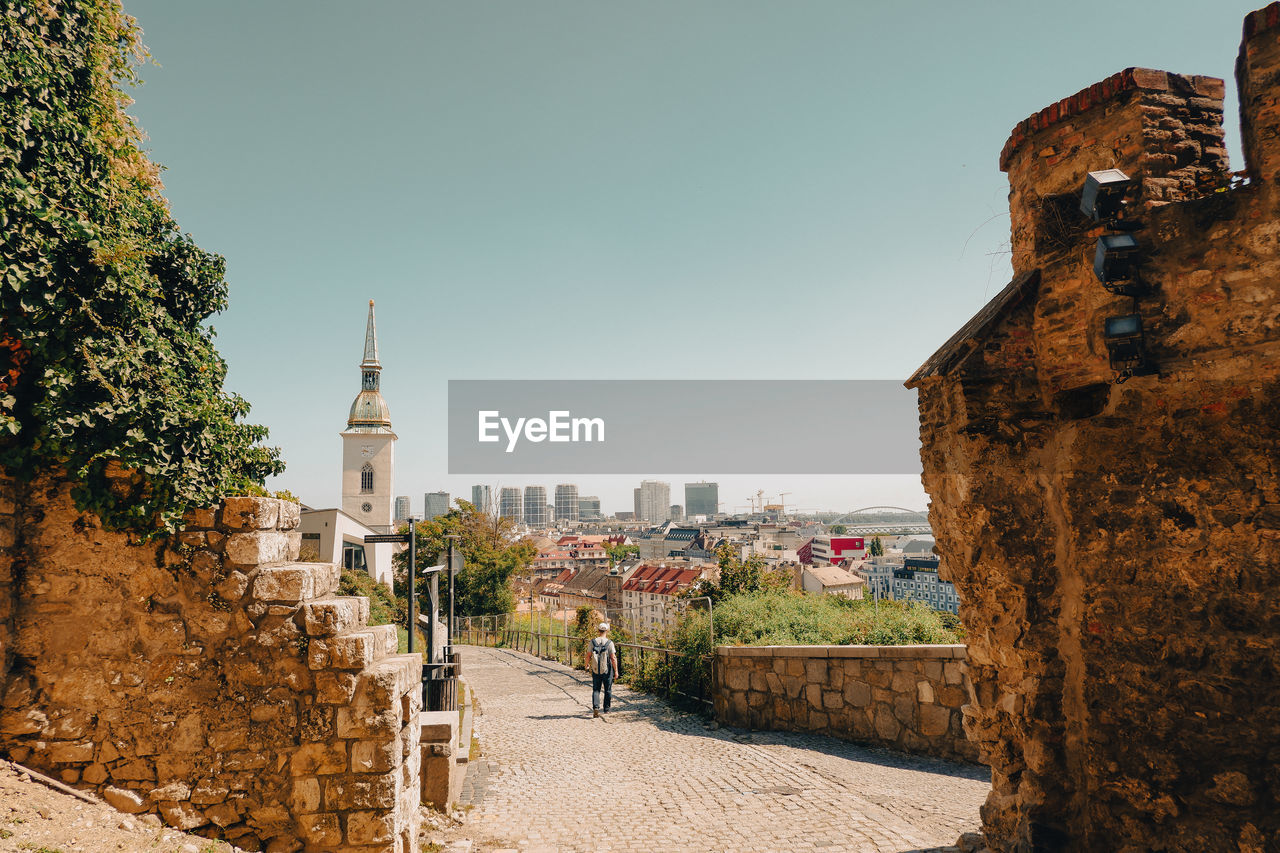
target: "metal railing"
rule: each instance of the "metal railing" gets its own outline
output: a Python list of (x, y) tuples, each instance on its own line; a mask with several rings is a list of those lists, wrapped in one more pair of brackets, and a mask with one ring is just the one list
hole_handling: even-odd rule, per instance
[[(614, 641), (618, 650), (619, 682), (669, 699), (677, 698), (709, 710), (713, 707), (712, 678), (715, 654), (697, 655), (646, 642)], [(566, 623), (558, 626), (546, 613), (536, 623), (537, 615), (509, 614), (458, 619), (453, 636), (455, 643), (492, 647), (504, 647), (575, 667), (586, 668), (590, 637), (573, 632)]]
[(427, 711), (457, 711), (457, 683), (461, 670), (460, 655), (455, 652), (447, 655), (447, 662), (422, 664), (423, 709)]

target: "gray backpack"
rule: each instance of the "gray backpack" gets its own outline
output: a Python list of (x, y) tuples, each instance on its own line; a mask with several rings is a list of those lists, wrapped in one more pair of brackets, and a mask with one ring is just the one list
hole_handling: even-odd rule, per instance
[(604, 674), (610, 672), (610, 653), (611, 641), (607, 639), (593, 638), (591, 648), (591, 671), (595, 674)]

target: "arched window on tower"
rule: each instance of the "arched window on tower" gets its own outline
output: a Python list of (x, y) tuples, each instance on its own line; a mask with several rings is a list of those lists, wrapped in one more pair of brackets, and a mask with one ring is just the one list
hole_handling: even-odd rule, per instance
[(361, 493), (372, 493), (374, 489), (374, 469), (370, 463), (366, 463), (361, 470)]

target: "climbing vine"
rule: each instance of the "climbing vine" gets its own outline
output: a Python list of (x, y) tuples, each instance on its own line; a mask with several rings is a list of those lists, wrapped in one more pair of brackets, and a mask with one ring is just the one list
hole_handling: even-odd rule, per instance
[(170, 528), (190, 505), (209, 505), (222, 494), (249, 489), (284, 469), (277, 449), (262, 446), (266, 428), (242, 422), (249, 408), (243, 399), (222, 389), (227, 366), (213, 347), (213, 331), (203, 322), (228, 304), (223, 258), (203, 250), (178, 229), (160, 192), (158, 169), (142, 153), (140, 131), (125, 111), (143, 52), (134, 20), (123, 14), (117, 0), (0, 0), (0, 468), (22, 477), (59, 469), (78, 483), (73, 494), (80, 508), (94, 511), (112, 526), (153, 533)]

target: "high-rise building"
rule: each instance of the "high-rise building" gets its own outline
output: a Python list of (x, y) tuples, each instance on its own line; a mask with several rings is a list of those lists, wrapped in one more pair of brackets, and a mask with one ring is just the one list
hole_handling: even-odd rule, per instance
[(632, 516), (634, 520), (641, 520), (641, 489), (637, 487), (633, 489), (633, 512)]
[(424, 498), (424, 518), (428, 520), (447, 514), (451, 506), (450, 493), (442, 491), (425, 493)]
[(686, 483), (684, 487), (685, 493), (685, 511), (688, 516), (704, 515), (710, 518), (718, 513), (718, 483), (709, 483), (704, 481), (696, 483)]
[(637, 518), (650, 523), (660, 523), (669, 519), (670, 509), (670, 484), (665, 482), (644, 480), (638, 490), (638, 499)]
[(341, 433), (343, 444), (342, 511), (367, 526), (382, 531), (390, 531), (394, 520), (393, 492), (394, 446), (397, 437), (391, 428), (389, 409), (380, 392), (380, 363), (378, 357), (374, 310), (374, 303), (370, 299), (363, 356), (361, 363), (361, 389), (351, 406), (346, 430)]
[(556, 522), (563, 521), (576, 522), (579, 518), (579, 500), (577, 486), (572, 484), (558, 484), (555, 490), (555, 518)]
[(499, 514), (503, 518), (518, 522), (523, 521), (523, 502), (520, 488), (504, 487), (499, 490)]
[(408, 519), (411, 513), (411, 500), (409, 496), (397, 496), (395, 499), (395, 506), (394, 519), (397, 523)]
[(580, 496), (578, 500), (579, 520), (584, 521), (590, 521), (599, 520), (603, 517), (601, 512), (599, 496)]
[(493, 511), (491, 487), (487, 485), (473, 485), (471, 492), (472, 496), (471, 501), (477, 510), (486, 514), (491, 514)]
[(684, 521), (684, 510), (683, 506), (676, 504), (678, 505), (670, 505), (668, 519), (675, 521)]
[(524, 522), (532, 528), (543, 528), (549, 525), (549, 517), (547, 510), (546, 489), (542, 486), (527, 486), (524, 490)]

